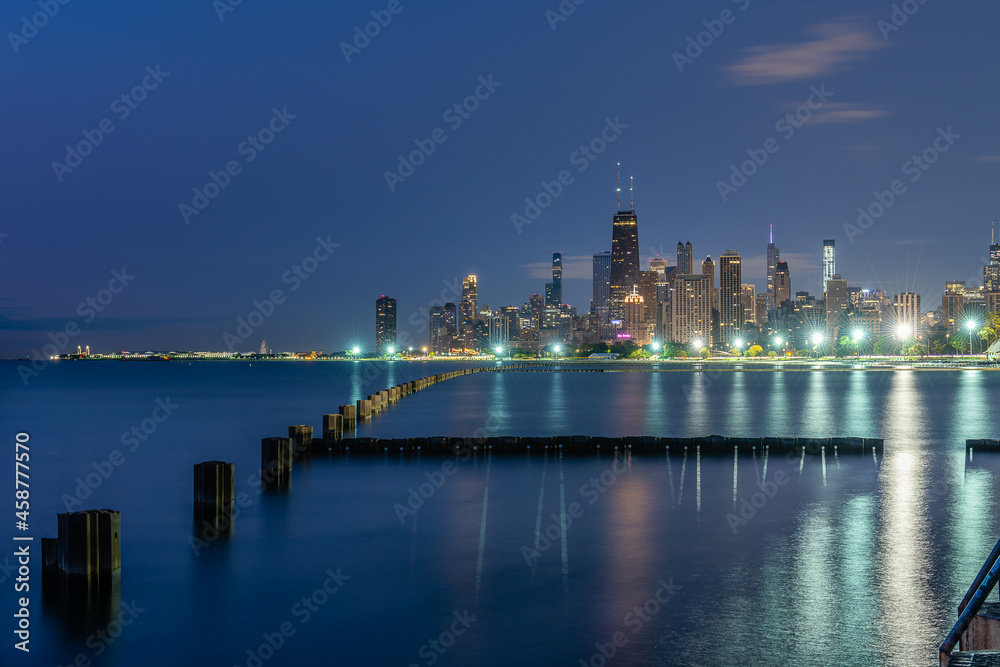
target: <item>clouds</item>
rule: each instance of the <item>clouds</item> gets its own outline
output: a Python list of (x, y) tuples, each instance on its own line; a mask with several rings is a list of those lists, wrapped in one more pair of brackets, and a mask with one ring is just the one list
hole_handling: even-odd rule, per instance
[(844, 69), (847, 64), (864, 59), (869, 53), (885, 46), (871, 31), (854, 18), (844, 18), (821, 23), (810, 27), (807, 32), (815, 38), (808, 41), (758, 46), (746, 49), (744, 57), (737, 63), (726, 68), (737, 85), (762, 85), (791, 82), (810, 81)]
[(856, 103), (838, 103), (828, 102), (821, 109), (813, 114), (810, 123), (817, 124), (840, 124), (864, 122), (889, 116), (889, 111)]

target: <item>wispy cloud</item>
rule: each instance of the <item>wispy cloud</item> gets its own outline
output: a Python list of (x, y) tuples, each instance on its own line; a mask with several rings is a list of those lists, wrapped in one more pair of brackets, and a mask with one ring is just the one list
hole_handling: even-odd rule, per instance
[(879, 41), (869, 28), (855, 18), (844, 18), (811, 26), (807, 31), (815, 38), (808, 41), (752, 47), (745, 51), (745, 57), (739, 62), (725, 69), (733, 75), (735, 83), (742, 85), (757, 85), (812, 80), (839, 70), (849, 63), (863, 59), (868, 53), (886, 45), (884, 41)]
[(985, 155), (979, 157), (978, 160), (984, 162), (1000, 162), (1000, 155)]
[[(562, 271), (562, 279), (593, 279), (593, 256), (567, 256), (563, 255)], [(529, 278), (551, 280), (552, 274), (552, 265), (550, 261), (523, 265)]]
[(826, 104), (812, 116), (809, 122), (813, 124), (820, 124), (824, 123), (837, 124), (857, 123), (886, 117), (891, 114), (886, 110), (854, 103), (831, 103)]

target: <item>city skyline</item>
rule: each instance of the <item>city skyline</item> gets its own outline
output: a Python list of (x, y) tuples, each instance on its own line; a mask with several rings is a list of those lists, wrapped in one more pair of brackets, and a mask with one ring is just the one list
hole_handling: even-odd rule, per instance
[[(617, 162), (626, 188), (635, 175), (635, 206), (643, 222), (639, 265), (668, 254), (679, 238), (716, 259), (727, 246), (741, 250), (743, 283), (765, 285), (768, 225), (799, 286), (818, 296), (823, 273), (816, 239), (837, 240), (837, 271), (851, 282), (892, 293), (920, 292), (926, 306), (941, 299), (944, 280), (982, 280), (983, 246), (996, 214), (992, 194), (1000, 152), (1000, 136), (979, 82), (1000, 70), (986, 32), (1000, 8), (978, 2), (951, 8), (927, 3), (902, 26), (885, 27), (892, 9), (852, 0), (832, 6), (789, 2), (733, 3), (733, 19), (717, 37), (719, 15), (703, 6), (583, 6), (554, 24), (536, 4), (517, 1), (481, 11), (409, 8), (357, 55), (340, 49), (370, 17), (371, 7), (348, 3), (299, 10), (242, 5), (221, 17), (202, 3), (183, 1), (137, 13), (104, 8), (60, 15), (9, 54), (11, 87), (39, 91), (34, 104), (20, 97), (0, 113), (15, 133), (0, 167), (8, 185), (0, 228), (0, 357), (21, 357), (73, 321), (83, 332), (66, 349), (85, 341), (94, 349), (223, 349), (227, 333), (249, 347), (264, 336), (282, 349), (337, 348), (346, 339), (371, 339), (370, 299), (385, 291), (399, 300), (402, 316), (427, 307), (458, 277), (474, 273), (490, 288), (492, 303), (518, 303), (550, 279), (549, 252), (563, 253), (562, 302), (587, 307), (593, 254), (608, 249), (603, 230), (612, 211)], [(589, 46), (607, 38), (609, 25), (631, 25), (633, 50), (598, 53)], [(278, 288), (286, 299), (247, 338), (234, 332)], [(113, 272), (134, 278), (90, 319), (88, 307), (115, 278)], [(0, 22), (15, 34), (27, 10), (15, 3), (0, 10)], [(86, 74), (50, 66), (83, 52), (91, 55)], [(456, 37), (429, 51), (422, 46), (429, 25)], [(370, 94), (344, 104), (343, 90), (370, 89)], [(309, 54), (280, 44), (323, 44)]]

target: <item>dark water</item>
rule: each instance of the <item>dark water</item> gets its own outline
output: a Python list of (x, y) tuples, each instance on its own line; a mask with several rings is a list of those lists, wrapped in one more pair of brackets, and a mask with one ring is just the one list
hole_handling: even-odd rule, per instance
[[(955, 607), (1000, 532), (997, 502), (998, 459), (965, 454), (965, 438), (999, 437), (1000, 373), (980, 371), (488, 374), (463, 376), (407, 398), (358, 432), (380, 436), (505, 434), (862, 436), (886, 438), (884, 457), (739, 458), (726, 457), (597, 455), (478, 458), (448, 466), (443, 459), (316, 459), (296, 467), (290, 494), (259, 494), (250, 477), (259, 464), (259, 438), (286, 434), (288, 424), (319, 424), (321, 414), (382, 388), (456, 366), (451, 364), (243, 363), (63, 363), (48, 368), (26, 389), (8, 364), (0, 365), (4, 479), (12, 479), (15, 432), (32, 435), (32, 535), (55, 536), (56, 519), (83, 480), (117, 448), (125, 459), (77, 508), (106, 507), (122, 510), (122, 603), (114, 613), (135, 619), (110, 643), (87, 637), (99, 627), (73, 622), (43, 606), (33, 587), (31, 657), (12, 650), (12, 620), (4, 613), (2, 663), (68, 665), (79, 656), (102, 665), (581, 665), (785, 665), (936, 664), (935, 648), (955, 619)], [(196, 549), (191, 544), (191, 466), (207, 458), (236, 461), (238, 490), (248, 498), (231, 537)], [(120, 438), (167, 399), (179, 407), (130, 453)], [(429, 479), (439, 483), (415, 514), (403, 512), (409, 491)], [(6, 609), (14, 609), (11, 577), (1, 585)], [(762, 506), (744, 520), (738, 512), (752, 499)], [(32, 582), (41, 583), (37, 558)]]

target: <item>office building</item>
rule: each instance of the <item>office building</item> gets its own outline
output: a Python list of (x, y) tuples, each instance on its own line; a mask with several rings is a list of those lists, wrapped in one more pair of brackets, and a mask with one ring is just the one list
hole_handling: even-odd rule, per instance
[(756, 296), (755, 285), (751, 284), (741, 284), (741, 302), (743, 313), (743, 318), (744, 326), (756, 325)]
[(592, 306), (597, 313), (601, 323), (607, 322), (609, 316), (611, 252), (602, 252), (593, 255), (593, 289)]
[(707, 275), (702, 274), (674, 275), (673, 286), (674, 290), (671, 302), (671, 332), (673, 342), (681, 344), (693, 344), (699, 340), (704, 346), (711, 348), (713, 344), (711, 317), (711, 301), (712, 289)]
[(680, 275), (687, 275), (695, 273), (694, 269), (693, 252), (692, 244), (688, 241), (685, 246), (678, 242), (677, 247), (677, 269)]
[(390, 348), (394, 348), (396, 341), (396, 299), (382, 295), (376, 302), (376, 353), (381, 354), (388, 354)]
[(640, 273), (637, 217), (634, 211), (620, 211), (613, 218), (611, 261), (609, 276), (610, 288), (610, 316), (612, 320), (622, 320), (624, 314), (623, 310), (625, 298), (638, 286)]
[(730, 347), (741, 335), (743, 329), (744, 321), (741, 287), (742, 270), (741, 257), (737, 251), (726, 250), (720, 258), (720, 277), (719, 300), (720, 326), (720, 339), (719, 344), (726, 348)]
[(562, 254), (557, 252), (553, 253), (552, 266), (552, 276), (551, 303), (547, 303), (546, 305), (559, 308), (562, 304)]
[(825, 305), (825, 311), (827, 335), (831, 338), (837, 338), (842, 317), (849, 304), (847, 289), (847, 282), (838, 274), (834, 274), (831, 279), (826, 282)]
[(822, 290), (825, 294), (827, 287), (827, 282), (832, 279), (837, 272), (836, 267), (835, 240), (829, 239), (823, 241), (823, 281)]
[(773, 243), (773, 225), (770, 225), (770, 229), (769, 242), (767, 246), (766, 256), (767, 268), (767, 290), (766, 294), (767, 310), (769, 312), (776, 309), (777, 305), (775, 298), (775, 274), (777, 265), (780, 261), (780, 249)]
[(774, 293), (775, 309), (790, 307), (792, 293), (791, 288), (790, 271), (787, 262), (780, 261), (776, 264)]

